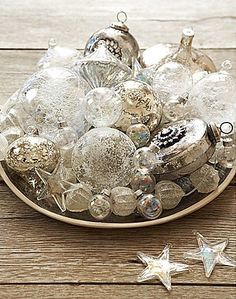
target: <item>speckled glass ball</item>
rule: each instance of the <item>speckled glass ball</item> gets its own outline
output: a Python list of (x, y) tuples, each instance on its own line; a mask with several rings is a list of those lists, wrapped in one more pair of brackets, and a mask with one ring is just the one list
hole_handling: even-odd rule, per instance
[(137, 200), (135, 195), (133, 191), (129, 188), (125, 187), (116, 187), (111, 190), (110, 199), (111, 197), (112, 205), (112, 211), (115, 215), (122, 216), (127, 216), (133, 213), (136, 208), (137, 204)]
[(176, 207), (180, 202), (185, 193), (184, 192), (180, 186), (175, 183), (171, 181), (164, 180), (159, 182), (158, 182), (155, 187), (155, 193), (156, 195), (160, 200), (162, 204), (163, 209), (172, 209)]
[(133, 190), (135, 191), (137, 190), (141, 190), (145, 193), (152, 193), (154, 190), (156, 182), (156, 180), (154, 176), (146, 172), (141, 171), (137, 171), (135, 175), (134, 175), (130, 184)]
[(85, 102), (85, 117), (88, 122), (95, 127), (110, 127), (117, 122), (121, 115), (122, 111), (122, 102), (120, 96), (111, 89), (103, 87), (99, 87), (92, 90), (86, 95)]
[(161, 202), (158, 198), (151, 194), (146, 194), (142, 195), (138, 202), (137, 207), (138, 211), (144, 218), (152, 220), (157, 218), (161, 215), (162, 211), (162, 206)]
[(105, 195), (101, 194), (95, 194), (92, 199), (89, 203), (88, 209), (92, 217), (98, 220), (102, 220), (106, 218), (110, 215), (111, 211), (111, 205), (109, 199), (110, 198)]
[(143, 82), (135, 80), (130, 80), (122, 83), (116, 86), (115, 90), (120, 96), (122, 100), (123, 108), (122, 114), (115, 126), (125, 132), (131, 125), (134, 118), (140, 119), (142, 123), (148, 127), (150, 131), (154, 130), (160, 122), (162, 113), (162, 109), (159, 98), (155, 95), (153, 90), (151, 86)]
[(155, 168), (157, 161), (156, 155), (151, 149), (147, 147), (143, 147), (135, 151), (133, 159), (134, 159), (134, 165), (137, 170), (139, 169), (145, 171), (151, 171)]
[(133, 142), (137, 148), (141, 147), (147, 144), (150, 138), (150, 132), (147, 126), (143, 124), (139, 123), (138, 124), (134, 124), (129, 127), (126, 133), (130, 138)]
[(69, 191), (66, 191), (66, 199), (65, 201), (66, 209), (72, 212), (82, 212), (89, 209), (88, 208), (89, 203), (92, 199), (92, 193), (88, 185), (87, 185), (83, 183), (77, 183), (79, 184), (75, 184)]
[(55, 144), (51, 141), (45, 138), (37, 136), (25, 136), (18, 139), (11, 144), (8, 150), (6, 160), (8, 166), (14, 170), (19, 172), (23, 172), (37, 168), (41, 168), (45, 170), (52, 171), (55, 167), (59, 159), (60, 155), (58, 150)]
[(128, 136), (118, 130), (111, 128), (95, 128), (83, 135), (76, 144), (72, 154), (72, 167), (79, 181), (85, 182), (92, 186), (95, 190), (100, 191), (104, 189), (111, 189), (117, 186), (127, 186), (131, 181), (133, 173), (133, 155), (135, 151), (135, 146)]

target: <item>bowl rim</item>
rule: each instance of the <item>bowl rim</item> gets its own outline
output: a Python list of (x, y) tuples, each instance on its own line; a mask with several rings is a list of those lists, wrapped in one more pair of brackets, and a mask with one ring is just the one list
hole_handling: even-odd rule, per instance
[(39, 206), (33, 202), (20, 191), (13, 183), (8, 176), (3, 167), (1, 162), (0, 164), (0, 175), (3, 180), (15, 195), (25, 203), (36, 211), (41, 213), (49, 217), (62, 222), (73, 225), (86, 227), (93, 228), (118, 229), (125, 228), (137, 228), (163, 224), (180, 218), (194, 212), (203, 207), (215, 199), (219, 195), (220, 195), (229, 184), (234, 177), (236, 173), (236, 163), (233, 167), (225, 179), (217, 188), (217, 189), (210, 193), (205, 197), (189, 207), (186, 208), (171, 215), (153, 220), (145, 221), (141, 222), (119, 223), (111, 223), (91, 221), (83, 220), (76, 219), (61, 215), (43, 208)]

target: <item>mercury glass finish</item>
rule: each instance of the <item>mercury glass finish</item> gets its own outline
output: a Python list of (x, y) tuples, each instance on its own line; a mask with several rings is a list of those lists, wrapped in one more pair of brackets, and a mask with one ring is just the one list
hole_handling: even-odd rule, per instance
[(125, 187), (116, 187), (111, 190), (110, 199), (111, 197), (112, 205), (112, 211), (115, 215), (122, 216), (127, 216), (133, 213), (136, 208), (137, 204), (137, 200), (135, 195), (133, 191), (129, 188)]
[(138, 197), (137, 209), (138, 211), (144, 218), (152, 220), (158, 218), (161, 214), (163, 209), (162, 206), (161, 202), (158, 198), (151, 194), (143, 194), (139, 199)]
[(105, 195), (101, 194), (95, 194), (92, 199), (89, 203), (89, 211), (92, 217), (96, 219), (96, 220), (100, 220), (100, 221), (106, 218), (110, 215), (111, 211), (111, 205), (109, 199), (110, 198)]

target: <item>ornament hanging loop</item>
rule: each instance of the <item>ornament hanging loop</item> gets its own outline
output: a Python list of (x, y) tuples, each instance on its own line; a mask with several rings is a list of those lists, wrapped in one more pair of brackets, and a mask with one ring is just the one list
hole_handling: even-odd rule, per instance
[(222, 122), (219, 128), (221, 132), (222, 133), (226, 135), (228, 135), (233, 132), (234, 127), (232, 123), (230, 122), (229, 122), (225, 121), (227, 122)]
[(127, 20), (127, 14), (123, 11), (119, 11), (116, 16), (117, 17), (117, 21), (122, 23), (123, 25)]

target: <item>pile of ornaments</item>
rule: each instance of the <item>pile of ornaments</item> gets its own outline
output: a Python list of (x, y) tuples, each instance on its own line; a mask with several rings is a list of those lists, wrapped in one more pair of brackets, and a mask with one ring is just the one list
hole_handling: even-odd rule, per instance
[(216, 189), (220, 180), (220, 174), (215, 166), (220, 164), (224, 168), (232, 168), (235, 157), (235, 149), (233, 139), (235, 116), (235, 82), (230, 72), (231, 65), (229, 61), (224, 62), (221, 69), (217, 71), (213, 61), (199, 50), (191, 47), (194, 34), (192, 28), (184, 28), (180, 44), (158, 44), (141, 53), (137, 42), (125, 24), (126, 15), (121, 12), (118, 16), (118, 21), (92, 35), (85, 46), (84, 56), (75, 50), (58, 46), (54, 39), (50, 39), (48, 50), (36, 65), (38, 69), (8, 101), (0, 110), (0, 158), (6, 167), (20, 176), (31, 189), (37, 200), (43, 200), (57, 206), (60, 213), (87, 213), (94, 219), (101, 221), (108, 218), (112, 214), (123, 217), (133, 214), (140, 215), (145, 219), (157, 219), (166, 210), (175, 208), (183, 198), (194, 192), (208, 193)]

